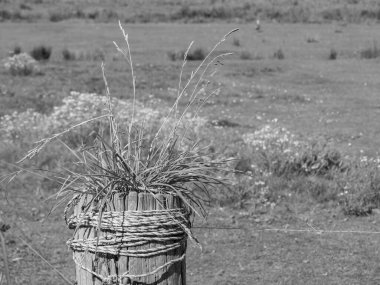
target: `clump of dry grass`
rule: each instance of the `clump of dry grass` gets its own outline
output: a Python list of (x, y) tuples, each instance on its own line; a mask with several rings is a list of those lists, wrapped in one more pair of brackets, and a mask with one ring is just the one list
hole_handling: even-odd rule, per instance
[[(230, 53), (214, 55), (215, 50), (234, 30), (224, 36), (205, 57), (186, 82), (182, 82), (183, 73), (187, 60), (187, 55), (193, 43), (191, 43), (185, 53), (179, 79), (177, 99), (169, 111), (162, 124), (154, 136), (148, 135), (144, 132), (144, 122), (137, 122), (134, 117), (136, 112), (136, 80), (128, 37), (119, 21), (125, 42), (125, 48), (114, 42), (117, 49), (124, 57), (130, 68), (133, 90), (132, 117), (127, 128), (122, 128), (114, 113), (111, 96), (103, 63), (102, 69), (107, 95), (107, 114), (81, 122), (49, 137), (36, 142), (36, 147), (29, 151), (21, 161), (31, 159), (43, 151), (46, 146), (54, 141), (58, 141), (65, 145), (72, 154), (76, 160), (75, 169), (65, 170), (59, 174), (55, 174), (54, 178), (61, 186), (57, 194), (58, 201), (57, 206), (70, 200), (74, 197), (79, 198), (84, 195), (89, 195), (93, 197), (89, 204), (95, 201), (100, 213), (110, 201), (112, 193), (127, 193), (132, 190), (150, 193), (164, 193), (178, 196), (192, 212), (204, 216), (206, 212), (203, 203), (209, 197), (208, 189), (224, 183), (223, 179), (217, 177), (217, 173), (226, 161), (205, 158), (205, 148), (201, 148), (198, 141), (193, 141), (186, 150), (178, 147), (184, 140), (189, 140), (186, 128), (183, 129), (183, 120), (190, 114), (196, 119), (202, 106), (217, 90), (209, 90), (208, 77), (217, 63)], [(62, 136), (79, 127), (98, 120), (107, 120), (108, 126), (98, 132), (93, 132), (96, 138), (93, 146), (74, 150), (60, 140)], [(188, 100), (181, 111), (178, 106), (181, 100)], [(69, 203), (69, 207), (74, 206)]]

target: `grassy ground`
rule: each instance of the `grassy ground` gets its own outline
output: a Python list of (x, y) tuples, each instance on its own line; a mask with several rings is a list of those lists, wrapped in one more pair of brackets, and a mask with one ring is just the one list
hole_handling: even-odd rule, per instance
[[(370, 47), (380, 35), (377, 25), (340, 25), (336, 24), (308, 25), (295, 24), (291, 25), (264, 24), (260, 33), (255, 31), (255, 25), (215, 24), (184, 25), (180, 24), (131, 24), (124, 26), (129, 34), (136, 68), (138, 99), (148, 105), (156, 107), (170, 105), (174, 99), (173, 88), (177, 87), (181, 61), (170, 61), (167, 52), (184, 50), (192, 39), (197, 47), (208, 48), (230, 29), (238, 27), (242, 30), (233, 37), (239, 40), (239, 46), (231, 39), (221, 49), (235, 52), (224, 64), (214, 78), (215, 84), (221, 86), (221, 93), (205, 106), (202, 114), (212, 120), (222, 120), (239, 124), (234, 127), (222, 129), (225, 139), (214, 142), (217, 146), (230, 145), (244, 133), (252, 132), (264, 124), (277, 120), (279, 124), (306, 139), (312, 138), (327, 141), (344, 154), (355, 155), (359, 153), (373, 155), (377, 154), (380, 135), (378, 129), (379, 109), (377, 97), (380, 81), (377, 75), (378, 59), (360, 59), (360, 51)], [(379, 243), (376, 234), (286, 232), (262, 231), (269, 228), (310, 229), (310, 225), (318, 229), (377, 231), (379, 216), (375, 214), (367, 217), (345, 217), (334, 201), (319, 203), (301, 195), (294, 198), (285, 199), (273, 208), (257, 209), (250, 203), (241, 208), (234, 208), (224, 200), (219, 203), (225, 207), (213, 207), (207, 226), (223, 226), (239, 228), (228, 230), (194, 229), (205, 247), (202, 253), (190, 246), (188, 261), (188, 284), (378, 284), (380, 274), (378, 253)], [(29, 108), (48, 114), (71, 90), (104, 93), (99, 60), (85, 60), (63, 61), (61, 52), (64, 48), (91, 53), (99, 48), (104, 54), (107, 72), (113, 94), (120, 98), (130, 98), (131, 91), (125, 62), (116, 55), (112, 41), (121, 39), (117, 25), (72, 22), (56, 23), (2, 23), (0, 27), (0, 53), (3, 58), (17, 44), (27, 51), (40, 44), (52, 46), (52, 59), (42, 64), (43, 74), (25, 77), (11, 76), (3, 68), (0, 73), (1, 94), (0, 101), (0, 116)], [(7, 242), (11, 263), (12, 274), (17, 284), (65, 284), (62, 280), (24, 245), (18, 237), (25, 239), (65, 275), (73, 278), (73, 262), (64, 242), (71, 236), (61, 217), (62, 208), (47, 216), (52, 203), (43, 201), (56, 190), (45, 180), (36, 185), (35, 179), (28, 178), (12, 185), (7, 192), (1, 190), (0, 213), (13, 227), (7, 234)], [(11, 169), (3, 161), (13, 162), (27, 149), (16, 149), (16, 154), (2, 149), (2, 173)], [(328, 60), (332, 47), (338, 53), (337, 60)], [(284, 53), (284, 59), (273, 58), (279, 48)], [(244, 156), (237, 147), (231, 146), (235, 155)], [(252, 59), (241, 59), (242, 52), (250, 53)], [(195, 66), (196, 62), (190, 62), (188, 68)]]
[[(379, 136), (376, 127), (378, 112), (376, 101), (376, 91), (380, 83), (376, 72), (378, 60), (362, 60), (359, 55), (361, 50), (370, 47), (379, 34), (377, 26), (350, 25), (346, 26), (322, 25), (284, 25), (266, 24), (263, 33), (257, 33), (252, 25), (241, 25), (241, 31), (235, 37), (240, 40), (242, 46), (236, 47), (229, 42), (222, 48), (236, 53), (225, 61), (225, 67), (220, 69), (217, 79), (222, 88), (222, 95), (214, 99), (215, 104), (210, 104), (203, 110), (219, 118), (227, 118), (248, 126), (253, 126), (275, 118), (291, 130), (306, 136), (324, 136), (328, 139), (338, 140), (345, 148), (350, 142), (352, 147), (373, 153), (377, 151)], [(113, 25), (67, 23), (54, 25), (36, 24), (2, 24), (0, 34), (6, 39), (0, 49), (3, 56), (16, 45), (21, 45), (25, 52), (42, 43), (53, 47), (52, 59), (44, 64), (44, 76), (14, 77), (3, 72), (1, 76), (9, 95), (1, 97), (0, 115), (31, 107), (47, 113), (71, 90), (77, 90), (102, 93), (103, 85), (99, 61), (63, 61), (62, 50), (66, 47), (74, 50), (89, 51), (100, 49), (106, 56), (106, 64), (111, 87), (115, 90), (114, 94), (119, 97), (128, 98), (131, 86), (125, 81), (126, 71), (125, 63), (114, 51), (112, 41), (119, 38), (117, 28)], [(209, 48), (225, 32), (240, 25), (198, 25), (196, 30), (192, 25), (171, 24), (154, 25), (127, 25), (136, 65), (137, 85), (140, 100), (149, 102), (152, 97), (171, 102), (170, 88), (177, 88), (178, 74), (181, 62), (171, 62), (167, 56), (167, 52), (185, 49), (191, 40), (196, 40), (195, 47)], [(264, 58), (259, 60), (242, 60), (238, 57), (243, 50), (249, 52), (253, 57)], [(272, 59), (276, 49), (283, 49), (285, 60)], [(332, 46), (338, 51), (338, 60), (327, 60)], [(318, 43), (307, 43), (310, 37), (318, 39)], [(189, 68), (196, 65), (190, 62)]]

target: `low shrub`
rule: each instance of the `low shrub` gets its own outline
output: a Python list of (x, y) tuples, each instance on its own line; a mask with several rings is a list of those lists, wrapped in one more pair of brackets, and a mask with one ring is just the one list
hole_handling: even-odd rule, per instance
[(323, 20), (332, 21), (341, 21), (344, 19), (344, 15), (343, 9), (336, 7), (338, 8), (329, 8), (322, 11), (320, 13)]
[(0, 9), (0, 22), (5, 21), (30, 21), (34, 19), (35, 17), (36, 16), (29, 13), (23, 13), (25, 12), (18, 9), (8, 9), (10, 10), (4, 9)]
[(105, 56), (104, 52), (100, 49), (96, 49), (92, 51), (90, 51), (85, 53), (85, 57), (87, 60), (91, 60), (98, 61), (105, 60)]
[[(0, 141), (6, 142), (10, 144), (15, 143), (21, 138), (27, 142), (35, 141), (39, 137), (44, 137), (51, 133), (56, 133), (68, 128), (83, 121), (89, 120), (95, 116), (100, 116), (106, 113), (105, 107), (107, 98), (93, 93), (81, 93), (72, 91), (69, 96), (63, 98), (63, 104), (59, 106), (55, 106), (52, 112), (48, 115), (44, 115), (31, 110), (23, 112), (18, 112), (0, 118)], [(145, 106), (136, 100), (135, 104), (134, 123), (137, 125), (143, 125), (147, 132), (147, 138), (157, 130), (164, 120), (166, 120), (165, 126), (160, 133), (164, 135), (168, 132), (175, 126), (175, 121), (170, 119), (166, 119), (165, 115), (169, 111), (165, 108), (153, 109)], [(65, 136), (65, 142), (74, 148), (86, 142), (86, 141), (93, 128), (104, 127), (104, 121), (98, 121), (97, 123), (89, 124), (73, 131), (69, 135)], [(121, 128), (126, 128), (130, 122), (133, 108), (132, 102), (128, 100), (121, 100), (114, 98), (112, 102), (114, 108), (115, 116), (120, 122)], [(189, 137), (198, 137), (201, 130), (207, 123), (206, 119), (198, 116), (193, 118), (187, 117), (183, 118), (182, 123), (177, 125), (177, 131), (180, 135), (185, 128)], [(178, 143), (178, 147), (185, 149), (189, 147), (189, 141), (184, 139)]]
[(46, 116), (30, 109), (23, 112), (15, 112), (9, 115), (4, 115), (0, 120), (0, 128), (2, 131), (0, 135), (1, 142), (12, 145), (17, 143), (20, 145), (30, 144), (31, 141), (34, 141), (46, 135), (47, 131)]
[[(191, 50), (189, 51), (186, 59), (190, 61), (199, 61), (205, 59), (207, 52), (202, 48), (197, 48), (193, 50)], [(182, 60), (183, 60), (185, 55), (185, 51), (168, 51), (167, 54), (168, 58), (173, 61)]]
[(321, 146), (312, 145), (305, 150), (301, 155), (289, 163), (290, 168), (292, 173), (304, 175), (321, 176), (327, 176), (327, 177), (337, 171), (345, 170), (347, 167), (345, 164), (339, 151), (328, 148), (325, 145)]
[(256, 211), (265, 212), (272, 209), (283, 202), (291, 200), (304, 201), (315, 203), (328, 203), (337, 201), (339, 192), (334, 181), (322, 177), (308, 176), (297, 176), (290, 179), (269, 174), (258, 168), (253, 168), (251, 175), (237, 175), (231, 179), (232, 183), (232, 189), (230, 193), (226, 193), (225, 198), (220, 200), (223, 204), (232, 204), (232, 206), (240, 208), (246, 208), (250, 207)]
[(210, 125), (217, 128), (224, 128), (228, 127), (233, 128), (241, 126), (239, 125), (241, 124), (232, 121), (228, 119), (217, 119), (209, 122)]
[(49, 16), (48, 16), (50, 21), (53, 22), (58, 22), (69, 19), (73, 17), (73, 12), (67, 9), (56, 9), (54, 10), (49, 10), (48, 12)]
[(344, 213), (348, 215), (360, 216), (364, 216), (372, 213), (372, 210), (376, 208), (380, 208), (380, 176), (379, 159), (374, 159), (370, 160), (367, 158), (362, 158), (358, 161), (354, 161), (348, 170), (342, 173), (337, 173), (334, 178), (340, 192), (339, 195), (339, 199), (341, 207)]
[(213, 5), (207, 8), (203, 7), (192, 7), (188, 5), (183, 5), (180, 9), (171, 15), (172, 20), (184, 19), (191, 20), (196, 20), (201, 21), (199, 20), (214, 19), (228, 19), (234, 17), (232, 16), (238, 17), (241, 11), (243, 14), (243, 9), (240, 7), (236, 7), (232, 8), (228, 5)]
[(19, 53), (21, 54), (14, 55), (8, 58), (3, 61), (3, 64), (5, 68), (10, 74), (15, 75), (20, 75), (24, 76), (33, 74), (34, 73), (39, 73), (40, 69), (36, 60), (32, 58), (29, 54), (25, 53)]
[(93, 20), (97, 22), (108, 22), (113, 21), (120, 18), (122, 16), (119, 13), (111, 9), (98, 8), (86, 11), (84, 11), (78, 8), (57, 8), (59, 9), (49, 10), (49, 20), (52, 22), (58, 22), (70, 19), (88, 19)]
[[(179, 59), (181, 55), (179, 52), (173, 51), (168, 51), (167, 54), (167, 58), (168, 56), (169, 60), (174, 61), (179, 60)], [(183, 54), (182, 56), (184, 56)], [(182, 58), (183, 60), (183, 57)]]
[(11, 20), (12, 19), (12, 15), (11, 11), (3, 9), (1, 10), (0, 11), (0, 22), (8, 20)]
[(43, 45), (39, 45), (41, 46), (34, 47), (30, 53), (30, 54), (35, 60), (40, 61), (45, 60), (43, 61), (49, 60), (50, 57), (52, 52), (52, 47), (47, 46)]
[(335, 185), (334, 181), (327, 179), (319, 177), (309, 177), (308, 182), (305, 189), (308, 192), (308, 196), (318, 203), (324, 203), (328, 202), (335, 201), (337, 200), (338, 194), (337, 188)]
[(232, 44), (237, 47), (240, 47), (241, 45), (240, 40), (237, 38), (233, 38)]
[(241, 209), (245, 208), (249, 208), (254, 204), (256, 199), (255, 194), (256, 191), (253, 178), (248, 176), (239, 176), (232, 179), (232, 184), (229, 190), (224, 193), (218, 197), (217, 202), (222, 206), (229, 206), (235, 208)]
[(190, 50), (188, 54), (187, 55), (187, 60), (192, 61), (199, 61), (205, 59), (205, 58), (207, 54), (207, 50), (206, 52), (203, 48), (197, 48), (193, 50)]
[(10, 55), (16, 55), (22, 53), (22, 49), (21, 46), (17, 45), (16, 44), (10, 52)]
[(347, 168), (339, 151), (332, 149), (321, 143), (320, 144), (302, 141), (296, 138), (296, 136), (284, 128), (270, 125), (266, 125), (253, 133), (248, 133), (243, 135), (243, 140), (249, 147), (253, 148), (253, 152), (255, 156), (254, 160), (258, 167), (265, 172), (278, 177), (285, 177), (289, 179), (300, 176), (320, 176), (329, 177), (336, 171), (343, 171)]
[(0, 84), (0, 96), (14, 96), (15, 94), (16, 93), (4, 84)]
[[(316, 144), (299, 140), (286, 129), (267, 125), (253, 133), (243, 135), (243, 141), (249, 147), (252, 159), (249, 171), (253, 178), (250, 188), (256, 186), (255, 191), (250, 190), (248, 194), (256, 200), (264, 201), (268, 205), (277, 204), (290, 195), (303, 199), (310, 199), (318, 203), (334, 202), (339, 204), (343, 212), (348, 215), (362, 216), (371, 214), (373, 209), (380, 209), (380, 158), (371, 158), (365, 157), (349, 159), (343, 158), (340, 152), (322, 143)], [(236, 194), (244, 200), (248, 195), (241, 191)], [(245, 200), (240, 203), (247, 204)]]
[(99, 10), (93, 11), (86, 15), (89, 18), (94, 20), (98, 22), (107, 22), (114, 21), (120, 18), (120, 16), (116, 11), (109, 9), (103, 9)]
[(277, 50), (276, 50), (273, 55), (274, 58), (277, 59), (281, 60), (285, 58), (285, 55), (282, 49), (281, 48)]
[(68, 48), (64, 48), (62, 51), (62, 55), (64, 60), (68, 61), (72, 61), (77, 59), (77, 55), (75, 51), (69, 50)]
[(89, 60), (100, 61), (105, 59), (105, 57), (104, 52), (100, 49), (96, 49), (92, 51), (86, 51), (73, 50), (66, 48), (65, 47), (62, 51), (62, 55), (63, 59), (67, 61), (80, 60)]
[(20, 9), (25, 10), (32, 10), (32, 7), (24, 3), (22, 3), (19, 5)]
[(248, 51), (242, 51), (239, 56), (240, 59), (245, 60), (251, 60), (252, 58), (252, 54)]
[(309, 36), (308, 38), (307, 36), (306, 42), (309, 43), (318, 43), (319, 41), (317, 37), (315, 36)]
[(336, 60), (338, 55), (337, 51), (333, 48), (330, 49), (329, 58), (328, 56), (329, 60)]

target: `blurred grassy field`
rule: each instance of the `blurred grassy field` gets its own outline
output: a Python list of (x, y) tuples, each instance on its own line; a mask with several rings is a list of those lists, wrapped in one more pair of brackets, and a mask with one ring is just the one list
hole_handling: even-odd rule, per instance
[[(352, 155), (359, 153), (374, 155), (378, 152), (380, 134), (378, 126), (380, 107), (378, 96), (380, 84), (379, 59), (360, 59), (360, 51), (373, 45), (380, 35), (378, 25), (334, 24), (277, 24), (264, 22), (260, 33), (250, 24), (126, 24), (136, 68), (138, 100), (150, 106), (167, 106), (174, 102), (173, 88), (177, 88), (181, 62), (168, 60), (167, 52), (185, 50), (191, 40), (195, 41), (194, 47), (208, 49), (232, 28), (240, 28), (239, 32), (226, 42), (220, 49), (235, 54), (226, 59), (214, 79), (221, 92), (206, 105), (201, 114), (211, 119), (224, 120), (240, 124), (228, 133), (230, 139), (220, 143), (230, 143), (233, 138), (254, 130), (270, 121), (276, 120), (283, 126), (303, 137), (327, 140), (344, 153)], [(212, 208), (208, 226), (239, 227), (233, 230), (194, 229), (204, 245), (203, 254), (191, 246), (189, 250), (188, 269), (188, 284), (379, 284), (379, 249), (378, 235), (361, 234), (269, 233), (261, 230), (267, 227), (309, 229), (308, 223), (320, 229), (377, 231), (379, 215), (362, 218), (347, 218), (333, 205), (312, 203), (306, 200), (283, 204), (269, 213), (259, 213), (252, 209)], [(11, 76), (2, 69), (0, 73), (0, 84), (8, 90), (0, 98), (0, 116), (32, 108), (48, 114), (71, 91), (105, 93), (99, 60), (63, 61), (61, 51), (65, 48), (83, 51), (101, 50), (105, 55), (106, 72), (113, 95), (122, 98), (131, 98), (131, 86), (125, 61), (116, 54), (112, 41), (123, 42), (117, 24), (100, 24), (69, 21), (60, 23), (0, 23), (0, 54), (3, 59), (16, 44), (27, 52), (40, 43), (53, 47), (51, 60), (42, 64), (43, 74), (25, 77)], [(71, 236), (61, 217), (60, 209), (47, 218), (52, 202), (44, 202), (55, 190), (43, 184), (36, 186), (34, 181), (24, 180), (13, 184), (6, 192), (1, 190), (0, 211), (14, 226), (7, 236), (12, 272), (17, 284), (65, 284), (16, 237), (21, 236), (29, 242), (66, 275), (73, 279), (73, 262), (64, 242)], [(14, 154), (3, 152), (1, 159), (15, 161), (26, 149)], [(332, 47), (338, 52), (337, 60), (328, 60)], [(281, 48), (285, 58), (281, 60), (272, 57)], [(241, 59), (242, 52), (248, 52), (253, 59)], [(189, 61), (186, 73), (198, 63)], [(238, 39), (240, 45), (233, 44), (233, 38)]]
[(75, 1), (71, 0), (67, 1), (41, 0), (26, 1), (22, 0), (2, 0), (2, 6), (0, 10), (0, 21), (13, 21), (36, 22), (44, 21), (59, 22), (71, 19), (78, 19), (93, 22), (113, 22), (119, 19), (123, 22), (133, 23), (186, 22), (200, 23), (205, 22), (237, 22), (241, 23), (254, 22), (258, 18), (269, 21), (292, 23), (320, 23), (336, 21), (354, 23), (376, 22), (380, 20), (379, 6), (377, 0), (325, 0), (316, 2), (311, 0), (303, 1), (286, 0), (266, 1), (262, 0), (242, 1), (209, 0), (205, 1), (177, 0), (161, 1), (157, 0), (117, 1), (86, 0)]
[[(377, 91), (379, 87), (378, 59), (366, 60), (360, 58), (360, 51), (373, 45), (380, 34), (376, 25), (346, 25), (287, 25), (263, 24), (263, 33), (257, 33), (252, 25), (220, 24), (216, 25), (210, 24), (185, 25), (179, 24), (134, 24), (125, 26), (130, 35), (132, 51), (136, 68), (138, 94), (139, 99), (146, 102), (154, 98), (172, 102), (170, 88), (176, 88), (181, 63), (169, 61), (167, 52), (183, 50), (195, 39), (194, 47), (209, 48), (225, 33), (238, 26), (241, 30), (233, 36), (241, 42), (239, 47), (232, 45), (232, 39), (224, 44), (222, 50), (235, 53), (226, 59), (215, 80), (221, 87), (221, 94), (213, 99), (216, 104), (208, 104), (204, 111), (217, 119), (226, 118), (251, 126), (276, 118), (292, 131), (308, 136), (323, 136), (327, 139), (337, 141), (342, 148), (367, 151), (374, 155), (379, 143), (379, 133), (376, 129), (379, 112), (377, 101)], [(116, 53), (112, 41), (120, 39), (117, 26), (109, 24), (64, 23), (60, 24), (8, 24), (0, 25), (0, 35), (4, 40), (0, 52), (4, 56), (16, 45), (21, 45), (25, 52), (42, 43), (53, 48), (52, 58), (44, 67), (45, 75), (22, 78), (1, 73), (1, 79), (13, 95), (0, 97), (0, 115), (30, 107), (47, 112), (72, 90), (104, 92), (99, 61), (63, 61), (61, 52), (63, 48), (85, 51), (100, 49), (106, 56), (105, 61), (111, 87), (116, 97), (129, 97), (131, 85), (127, 78), (127, 68), (125, 63)], [(286, 56), (284, 60), (273, 59), (273, 53), (281, 48)], [(244, 51), (259, 59), (243, 60), (238, 56)], [(338, 52), (338, 60), (328, 60), (331, 47)], [(197, 63), (189, 62), (188, 71)], [(311, 37), (318, 42), (309, 43)]]

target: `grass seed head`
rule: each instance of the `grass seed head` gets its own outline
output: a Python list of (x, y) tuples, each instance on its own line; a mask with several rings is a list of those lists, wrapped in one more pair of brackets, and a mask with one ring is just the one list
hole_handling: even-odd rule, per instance
[[(35, 148), (30, 151), (24, 158), (32, 158), (42, 151), (50, 143), (58, 140), (72, 153), (80, 168), (73, 170), (65, 169), (66, 176), (60, 175), (57, 181), (62, 185), (56, 196), (60, 198), (59, 203), (70, 200), (74, 197), (90, 194), (93, 198), (91, 202), (97, 201), (100, 211), (109, 201), (113, 193), (127, 193), (132, 190), (153, 193), (169, 194), (179, 196), (185, 205), (194, 213), (204, 216), (206, 212), (203, 203), (209, 196), (208, 189), (224, 183), (223, 179), (216, 176), (219, 168), (223, 167), (223, 161), (217, 161), (205, 158), (205, 149), (200, 147), (198, 141), (189, 142), (189, 122), (199, 122), (199, 109), (213, 92), (205, 89), (209, 69), (230, 53), (214, 55), (215, 50), (233, 31), (227, 34), (206, 54), (203, 50), (197, 54), (197, 59), (201, 60), (187, 81), (182, 82), (183, 70), (189, 57), (190, 45), (184, 55), (177, 97), (175, 102), (161, 121), (161, 125), (156, 130), (153, 136), (146, 132), (144, 122), (137, 122), (139, 105), (136, 99), (136, 81), (128, 35), (119, 22), (125, 42), (123, 46), (114, 42), (116, 48), (124, 57), (130, 68), (130, 73), (133, 89), (133, 96), (131, 116), (127, 126), (120, 121), (116, 114), (112, 96), (108, 84), (104, 63), (102, 69), (106, 92), (106, 99), (103, 105), (105, 113), (94, 118), (87, 118), (38, 142)], [(93, 145), (76, 150), (61, 141), (60, 137), (78, 128), (99, 120), (107, 120), (108, 123), (95, 133), (95, 139)], [(188, 100), (183, 109), (179, 110), (178, 105), (179, 100)], [(187, 147), (181, 148), (184, 142)], [(72, 202), (69, 207), (75, 206)], [(184, 94), (190, 95), (185, 98)]]

